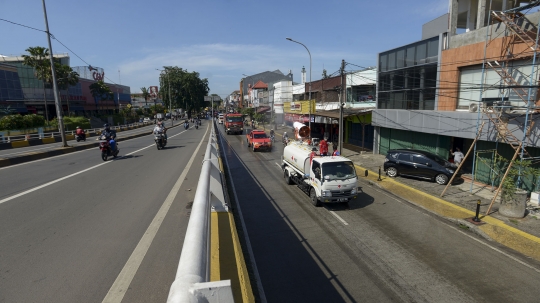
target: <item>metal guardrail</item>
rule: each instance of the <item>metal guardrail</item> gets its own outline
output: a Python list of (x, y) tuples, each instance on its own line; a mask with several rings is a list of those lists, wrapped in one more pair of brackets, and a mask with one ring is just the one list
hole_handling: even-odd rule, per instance
[(210, 282), (210, 214), (214, 211), (228, 211), (224, 196), (222, 184), (222, 175), (219, 164), (219, 151), (217, 137), (215, 129), (215, 123), (213, 123), (210, 138), (202, 164), (202, 168), (197, 187), (178, 267), (175, 279), (171, 286), (167, 302), (172, 303), (198, 303), (207, 302), (234, 303), (230, 280)]
[[(13, 136), (9, 135), (5, 135), (0, 132), (0, 143), (9, 143), (19, 141), (26, 141), (34, 139), (54, 138), (56, 137), (60, 138), (60, 132), (35, 133), (31, 134), (24, 135), (15, 135)], [(153, 120), (152, 122), (137, 122), (129, 124), (117, 126), (111, 126), (111, 129), (116, 130), (120, 130), (132, 127), (137, 127), (149, 125), (154, 124)], [(95, 133), (96, 135), (100, 134), (103, 128), (95, 128), (93, 129), (86, 129), (85, 132), (90, 135)], [(71, 131), (65, 131), (66, 135), (75, 135), (76, 129)]]

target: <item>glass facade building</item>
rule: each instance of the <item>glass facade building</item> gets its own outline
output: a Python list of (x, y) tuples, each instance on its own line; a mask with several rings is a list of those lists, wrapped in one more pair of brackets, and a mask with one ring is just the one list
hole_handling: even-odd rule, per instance
[(17, 69), (10, 65), (0, 64), (0, 101), (9, 101), (24, 100), (24, 97), (19, 76), (17, 72)]
[(382, 109), (432, 110), (435, 109), (436, 86), (437, 80), (437, 70), (439, 47), (439, 37), (438, 36), (388, 51), (379, 54), (378, 85), (377, 108)]

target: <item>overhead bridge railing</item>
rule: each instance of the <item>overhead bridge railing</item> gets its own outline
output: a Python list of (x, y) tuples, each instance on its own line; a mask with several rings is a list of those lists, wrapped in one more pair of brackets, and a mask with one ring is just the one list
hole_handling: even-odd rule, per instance
[(188, 303), (210, 302), (230, 303), (234, 302), (233, 292), (230, 280), (211, 281), (211, 242), (211, 229), (211, 213), (216, 212), (228, 212), (223, 186), (224, 182), (220, 163), (218, 142), (214, 124), (213, 122), (210, 138), (206, 150), (198, 183), (182, 250), (176, 276), (170, 290), (167, 302), (172, 303)]

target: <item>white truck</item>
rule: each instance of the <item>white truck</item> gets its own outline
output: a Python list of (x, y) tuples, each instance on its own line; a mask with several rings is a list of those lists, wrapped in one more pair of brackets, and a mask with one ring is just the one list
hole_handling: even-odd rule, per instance
[(357, 195), (357, 177), (355, 168), (353, 162), (345, 157), (337, 156), (315, 156), (311, 162), (309, 157), (314, 147), (297, 141), (293, 141), (284, 148), (282, 160), (282, 167), (286, 183), (290, 185), (295, 184), (310, 196), (312, 205), (319, 206), (323, 203), (347, 203)]

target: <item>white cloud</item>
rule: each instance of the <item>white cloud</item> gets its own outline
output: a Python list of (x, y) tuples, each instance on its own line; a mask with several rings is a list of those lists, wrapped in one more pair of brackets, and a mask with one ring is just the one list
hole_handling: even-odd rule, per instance
[[(130, 86), (133, 92), (139, 92), (140, 88), (158, 84), (159, 73), (156, 69), (165, 66), (177, 66), (187, 70), (199, 72), (202, 78), (209, 78), (211, 93), (227, 94), (237, 89), (243, 73), (249, 75), (279, 69), (286, 74), (289, 69), (293, 70), (295, 82), (300, 79), (300, 70), (304, 64), (308, 70), (309, 64), (309, 58), (306, 51), (300, 48), (295, 50), (288, 49), (281, 49), (268, 45), (224, 44), (208, 44), (204, 45), (195, 45), (171, 49), (156, 49), (148, 48), (143, 50), (140, 58), (130, 58), (121, 63), (119, 67), (122, 75), (122, 83)], [(333, 64), (337, 70), (342, 60), (350, 58), (351, 62), (360, 65), (367, 60), (372, 62), (366, 65), (374, 65), (377, 57), (373, 54), (337, 52), (312, 50), (313, 59), (313, 80), (319, 79), (322, 72), (323, 63), (327, 66)], [(117, 70), (113, 67), (107, 70)], [(328, 71), (333, 70), (333, 65)]]

